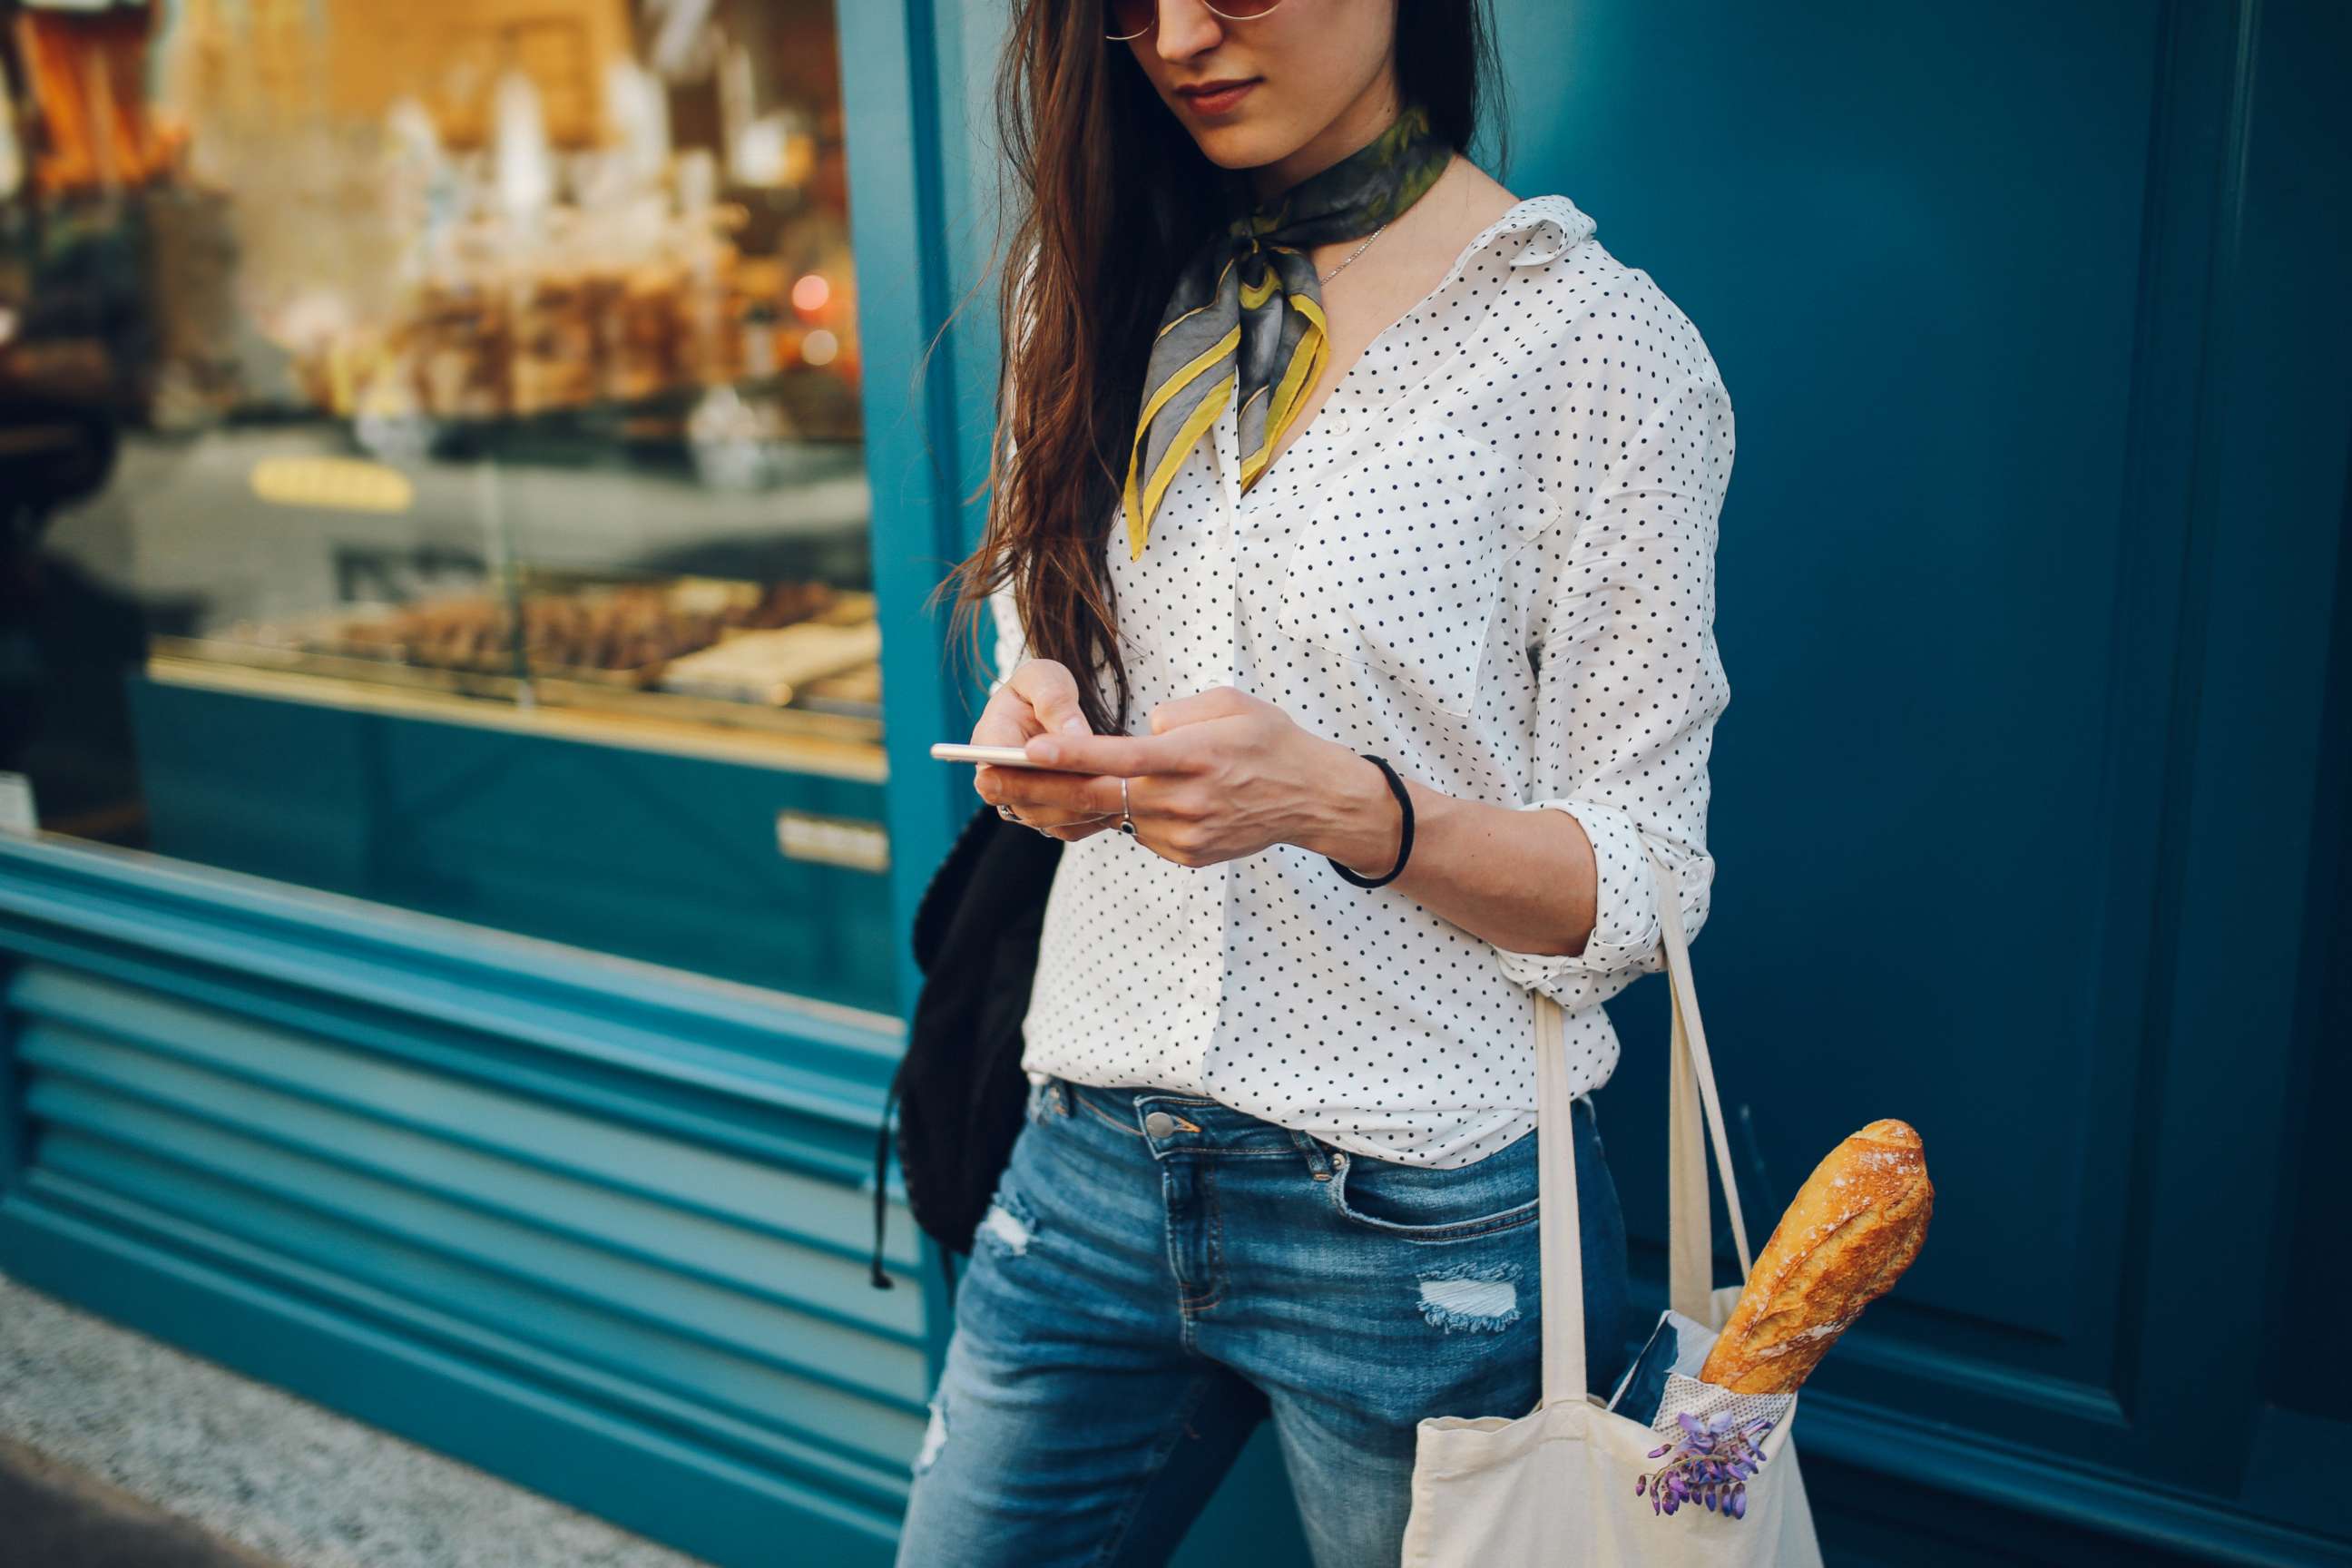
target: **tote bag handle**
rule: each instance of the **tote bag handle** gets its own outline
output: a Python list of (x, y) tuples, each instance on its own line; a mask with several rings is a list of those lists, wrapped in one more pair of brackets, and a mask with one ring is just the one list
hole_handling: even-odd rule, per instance
[(1717, 1082), (1692, 979), (1688, 948), (1681, 925), (1678, 879), (1653, 852), (1661, 882), (1661, 920), (1665, 940), (1673, 1011), (1669, 1066), (1671, 1077), (1669, 1116), (1669, 1302), (1673, 1309), (1713, 1329), (1723, 1327), (1714, 1310), (1712, 1228), (1709, 1220), (1706, 1155), (1701, 1143), (1700, 1110), (1712, 1142), (1744, 1287), (1752, 1268), (1752, 1257), (1731, 1161)]
[[(1673, 1309), (1711, 1328), (1721, 1328), (1713, 1310), (1712, 1243), (1702, 1117), (1711, 1136), (1744, 1281), (1753, 1267), (1710, 1058), (1692, 983), (1687, 945), (1681, 924), (1678, 878), (1653, 849), (1672, 1018), (1669, 1055), (1669, 1301)], [(1564, 1037), (1564, 1009), (1538, 989), (1536, 1016), (1544, 1405), (1583, 1402), (1587, 1394), (1580, 1230)]]

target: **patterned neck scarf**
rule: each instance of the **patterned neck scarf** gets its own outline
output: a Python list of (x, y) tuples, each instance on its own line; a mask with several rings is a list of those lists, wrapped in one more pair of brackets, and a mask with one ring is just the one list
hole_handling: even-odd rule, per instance
[(1142, 405), (1121, 500), (1133, 559), (1139, 556), (1162, 495), (1185, 456), (1238, 390), (1242, 489), (1254, 485), (1329, 357), (1319, 281), (1306, 247), (1363, 237), (1410, 207), (1446, 169), (1454, 149), (1432, 132), (1426, 109), (1415, 103), (1369, 144), (1235, 218), (1190, 261), (1174, 285), (1149, 361)]

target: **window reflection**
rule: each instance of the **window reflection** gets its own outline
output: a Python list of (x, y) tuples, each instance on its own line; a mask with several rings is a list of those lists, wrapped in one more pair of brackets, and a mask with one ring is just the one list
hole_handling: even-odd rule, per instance
[[(829, 3), (171, 0), (123, 5), (25, 4), (6, 40), (0, 155), (0, 438), (10, 537), (7, 770), (28, 775), (43, 827), (775, 981), (773, 959), (530, 913), (483, 888), (584, 873), (533, 837), (531, 793), (625, 752), (878, 784), (880, 700), (836, 38)], [(518, 738), (481, 764), (530, 783), (408, 798), (401, 771), (456, 753), (455, 727)], [(380, 746), (305, 784), (303, 809), (341, 828), (287, 834), (285, 782), (307, 748)], [(761, 823), (762, 875), (820, 874)], [(835, 795), (803, 814), (854, 826), (879, 810)], [(247, 769), (224, 750), (228, 735), (277, 755), (272, 770)], [(448, 858), (431, 878), (390, 866), (402, 853)], [(551, 736), (574, 747), (550, 763), (529, 744)], [(321, 715), (407, 727), (360, 734)]]

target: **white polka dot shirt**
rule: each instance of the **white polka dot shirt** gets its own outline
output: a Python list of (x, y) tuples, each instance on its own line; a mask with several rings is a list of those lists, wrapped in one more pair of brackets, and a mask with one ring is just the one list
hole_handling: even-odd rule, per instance
[[(1695, 939), (1706, 921), (1714, 870), (1705, 840), (1712, 729), (1730, 696), (1713, 634), (1716, 536), (1735, 450), (1727, 391), (1697, 331), (1643, 271), (1622, 265), (1593, 239), (1594, 221), (1560, 195), (1522, 200), (1473, 239), (1439, 286), (1377, 337), (1249, 492), (1239, 492), (1236, 426), (1231, 406), (1175, 476), (1138, 560), (1117, 527), (1108, 556), (1133, 693), (1129, 732), (1147, 735), (1153, 705), (1226, 683), (1277, 705), (1302, 726), (1458, 798), (1573, 814), (1594, 846), (1599, 876), (1596, 927), (1574, 957), (1513, 952), (1487, 942), (1395, 889), (1348, 884), (1320, 855), (1289, 844), (1205, 868), (1182, 867), (1114, 829), (1066, 845), (1051, 890), (1024, 1030), (1027, 1074), (1202, 1094), (1360, 1154), (1442, 1168), (1479, 1161), (1536, 1127), (1533, 987), (1563, 1005), (1572, 1087), (1584, 1094), (1608, 1081), (1621, 1050), (1602, 1002), (1664, 963), (1650, 850), (1679, 873), (1684, 929)], [(994, 597), (996, 684), (1028, 653), (1008, 590)]]

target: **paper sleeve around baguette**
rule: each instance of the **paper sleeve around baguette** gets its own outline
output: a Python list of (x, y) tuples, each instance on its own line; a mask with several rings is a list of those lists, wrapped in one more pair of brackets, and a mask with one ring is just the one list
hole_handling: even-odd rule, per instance
[(1741, 1394), (1789, 1393), (1796, 1389), (1865, 1305), (1888, 1290), (1918, 1253), (1932, 1210), (1933, 1190), (1926, 1171), (1923, 1142), (1913, 1128), (1897, 1119), (1874, 1121), (1844, 1140), (1818, 1163), (1770, 1236), (1700, 1373), (1702, 1380)]

